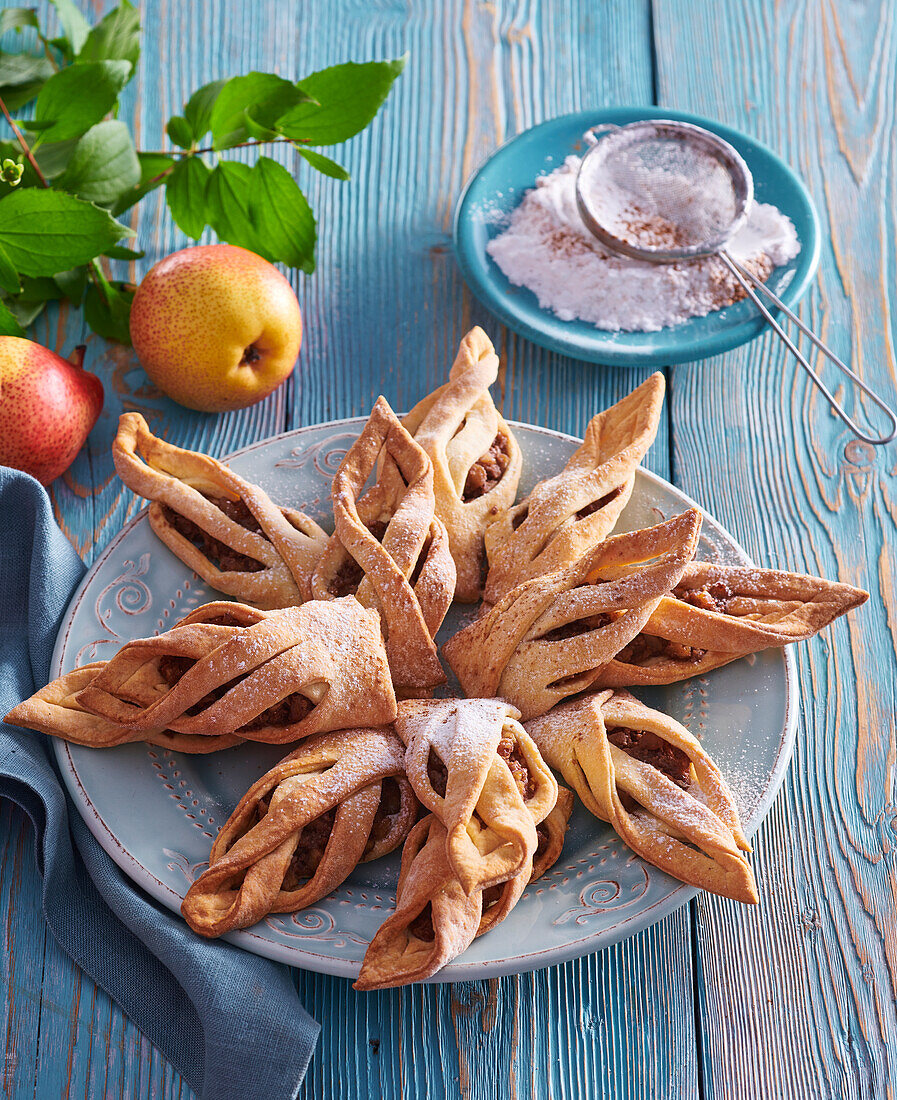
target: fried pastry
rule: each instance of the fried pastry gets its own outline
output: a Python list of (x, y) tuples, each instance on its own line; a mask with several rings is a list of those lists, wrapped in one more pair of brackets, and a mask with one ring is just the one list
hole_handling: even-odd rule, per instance
[(357, 865), (389, 853), (403, 841), (414, 823), (418, 804), (403, 773), (404, 750), (400, 740), (389, 729), (351, 729), (310, 738), (256, 782), (238, 804), (213, 843), (208, 868), (191, 886), (180, 909), (193, 930), (212, 938), (234, 929), (249, 927), (271, 913), (294, 912), (314, 903), (337, 888)]
[[(402, 426), (383, 397), (379, 398), (361, 435), (348, 451), (332, 483), (335, 530), (314, 573), (311, 589), (316, 600), (329, 600), (352, 593), (361, 604), (380, 611), (387, 652), (397, 691), (421, 694), (446, 680), (433, 639), (451, 603), (456, 574), (444, 526), (434, 514), (433, 468), (430, 460)], [(361, 496), (365, 484), (380, 461), (376, 483)]]
[[(211, 738), (218, 748), (244, 740), (286, 744), (306, 736), (359, 724), (379, 725), (391, 722), (397, 710), (376, 611), (364, 610), (353, 598), (324, 603), (316, 602), (272, 612), (222, 601), (197, 608), (164, 635), (129, 642), (108, 662), (78, 671), (49, 686), (11, 712), (10, 721), (82, 743), (107, 746), (137, 739), (163, 745), (161, 734)], [(94, 734), (86, 713), (99, 719)]]
[(228, 467), (206, 455), (179, 448), (154, 436), (139, 412), (122, 414), (112, 450), (115, 468), (122, 481), (135, 492), (151, 501), (147, 515), (154, 533), (183, 562), (213, 588), (265, 610), (297, 605), (311, 598), (311, 574), (327, 542), (327, 534), (305, 513), (275, 505), (262, 489), (242, 479)]
[(546, 818), (557, 801), (557, 783), (518, 719), (519, 711), (498, 699), (403, 700), (399, 705), (395, 728), (406, 745), (406, 774), (420, 802), (437, 817), (446, 830), (446, 848), (449, 865), (466, 894), (501, 883), (527, 868), (527, 881), (538, 842), (536, 826)]
[(569, 567), (522, 583), (478, 619), (445, 643), (444, 653), (468, 697), (501, 696), (519, 709), (526, 720), (540, 715), (565, 698), (590, 688), (613, 657), (641, 631), (666, 592), (678, 584), (684, 569), (695, 553), (701, 514), (692, 509), (653, 528), (612, 536)]
[(514, 503), (522, 467), (521, 451), (513, 434), (495, 406), (488, 388), (496, 380), (499, 362), (491, 342), (482, 329), (475, 326), (463, 339), (449, 375), (449, 381), (417, 404), (403, 420), (403, 424), (431, 459), (434, 470), (436, 514), (445, 525), (457, 571), (455, 599), (471, 603), (482, 595), (485, 566), (484, 535), (490, 523)]
[(484, 598), (492, 604), (523, 581), (572, 564), (609, 535), (631, 496), (637, 467), (654, 440), (659, 423), (665, 388), (664, 376), (658, 371), (620, 402), (593, 417), (587, 427), (584, 441), (558, 475), (538, 483), (525, 500), (501, 513), (485, 531), (485, 544), (489, 566)]
[(747, 567), (736, 567), (692, 561), (671, 593), (663, 598), (641, 632), (602, 670), (594, 685), (612, 687), (670, 683), (707, 672), (753, 652), (810, 638), (843, 614), (865, 602), (869, 594), (852, 586), (801, 574)]
[(746, 903), (758, 902), (755, 880), (744, 853), (749, 852), (733, 797), (715, 764), (688, 730), (670, 717), (645, 706), (628, 693), (607, 690), (564, 703), (526, 726), (548, 762), (569, 781), (587, 808), (599, 818), (610, 823), (627, 845), (642, 858), (686, 883)]
[(79, 704), (77, 697), (105, 666), (106, 662), (96, 662), (76, 669), (50, 683), (13, 709), (4, 720), (12, 724), (61, 738), (72, 743), (95, 748), (110, 748), (124, 743), (141, 742), (188, 754), (204, 754), (228, 748), (243, 742), (243, 738), (235, 735), (206, 736), (180, 733), (165, 729), (136, 731), (94, 714)]

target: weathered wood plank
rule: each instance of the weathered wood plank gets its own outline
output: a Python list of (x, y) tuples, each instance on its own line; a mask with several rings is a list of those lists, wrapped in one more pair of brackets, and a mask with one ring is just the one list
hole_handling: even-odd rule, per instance
[[(772, 336), (722, 359), (676, 369), (672, 388), (675, 479), (728, 525), (759, 560), (843, 579), (871, 589), (870, 604), (798, 653), (804, 716), (795, 759), (782, 796), (759, 835), (754, 861), (764, 902), (754, 913), (703, 897), (696, 908), (706, 1097), (891, 1097), (894, 1093), (897, 1016), (895, 1009), (894, 676), (894, 449), (875, 450), (856, 442), (820, 401)], [(767, 141), (806, 178), (821, 213), (824, 243), (821, 276), (801, 311), (868, 380), (889, 394), (894, 393), (895, 129), (897, 35), (892, 4), (694, 3), (660, 0), (654, 4), (660, 102), (720, 118)]]

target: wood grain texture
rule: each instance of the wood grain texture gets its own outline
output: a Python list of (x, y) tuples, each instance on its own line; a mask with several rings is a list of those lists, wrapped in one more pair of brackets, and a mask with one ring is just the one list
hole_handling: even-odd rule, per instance
[[(851, 439), (772, 335), (721, 359), (674, 371), (672, 390), (676, 482), (711, 509), (760, 561), (819, 573), (869, 588), (873, 598), (862, 610), (798, 651), (803, 709), (797, 752), (782, 795), (758, 837), (754, 858), (763, 904), (753, 913), (703, 897), (698, 901), (696, 926), (702, 1013), (704, 1094), (708, 1097), (893, 1097), (897, 1078), (894, 801), (895, 627), (894, 448), (874, 449)], [(873, 386), (894, 394), (895, 141), (896, 10), (892, 4), (692, 3), (658, 0), (654, 5), (660, 103), (717, 117), (766, 141), (805, 178), (820, 210), (825, 244), (819, 280), (800, 311)]]
[[(143, 0), (144, 57), (125, 106), (144, 147), (160, 147), (163, 122), (201, 82), (254, 68), (296, 75), (337, 61), (411, 54), (384, 114), (336, 155), (353, 173), (349, 184), (324, 179), (282, 154), (307, 191), (323, 228), (316, 276), (294, 278), (307, 327), (299, 368), (286, 388), (246, 412), (213, 418), (180, 409), (154, 390), (130, 353), (89, 336), (88, 364), (106, 385), (107, 407), (83, 454), (52, 492), (58, 519), (86, 560), (92, 559), (138, 505), (114, 478), (108, 450), (120, 410), (138, 408), (168, 439), (218, 455), (291, 426), (366, 412), (379, 392), (403, 409), (442, 381), (458, 340), (473, 322), (493, 334), (502, 357), (501, 396), (505, 415), (580, 434), (590, 416), (642, 380), (644, 372), (596, 368), (542, 351), (496, 324), (465, 290), (450, 250), (451, 210), (464, 181), (500, 142), (536, 122), (580, 107), (651, 102), (656, 78), (660, 102), (718, 117), (767, 141), (804, 174), (835, 237), (804, 313), (879, 386), (893, 386), (895, 10), (887, 1), (866, 7), (781, 1), (608, 0), (457, 0), (436, 4), (394, 0), (257, 0), (250, 8), (238, 0)], [(894, 459), (852, 443), (769, 337), (724, 358), (673, 372), (669, 414), (647, 463), (707, 505), (762, 560), (866, 584), (875, 597), (860, 614), (800, 654), (805, 720), (787, 787), (757, 840), (755, 862), (765, 903), (753, 914), (708, 898), (614, 949), (551, 970), (485, 982), (359, 995), (345, 981), (297, 971), (301, 999), (324, 1026), (302, 1097), (534, 1097), (685, 1098), (708, 1097), (891, 1097), (895, 1072), (894, 791)], [(75, 969), (44, 929), (27, 825), (6, 806), (0, 817), (0, 912), (4, 914), (1, 977), (9, 997), (2, 1029), (5, 1097), (186, 1097), (193, 1095), (103, 993)], [(156, 195), (143, 202), (132, 222), (148, 255), (134, 273), (183, 243)], [(64, 352), (86, 335), (77, 315), (53, 311), (33, 335)]]

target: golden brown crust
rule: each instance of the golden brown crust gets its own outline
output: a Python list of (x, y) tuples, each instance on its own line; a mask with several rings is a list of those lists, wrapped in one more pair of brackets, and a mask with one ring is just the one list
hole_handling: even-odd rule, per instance
[(79, 693), (90, 684), (100, 670), (105, 667), (105, 662), (96, 662), (74, 670), (47, 685), (6, 715), (5, 721), (74, 743), (96, 748), (110, 748), (122, 744), (140, 741), (163, 748), (190, 754), (204, 754), (228, 748), (243, 742), (243, 738), (231, 735), (211, 736), (184, 734), (165, 729), (136, 731), (94, 714), (84, 708), (77, 700)]
[(843, 614), (865, 602), (869, 594), (852, 586), (801, 574), (749, 567), (734, 567), (694, 561), (688, 565), (674, 591), (663, 598), (639, 635), (601, 671), (595, 686), (614, 687), (670, 683), (701, 674), (753, 652), (810, 638)]
[[(557, 800), (557, 783), (528, 735), (516, 720), (519, 712), (502, 701), (491, 699), (401, 701), (395, 728), (406, 745), (406, 774), (420, 802), (440, 819), (447, 832), (447, 856), (453, 871), (467, 894), (502, 882), (522, 871), (532, 860), (537, 847), (536, 825), (547, 817)], [(435, 790), (430, 774), (431, 754), (446, 767), (445, 793)], [(514, 773), (528, 776), (522, 792)]]
[(463, 339), (446, 383), (416, 405), (403, 419), (403, 424), (431, 459), (434, 471), (436, 514), (445, 525), (457, 571), (455, 598), (466, 603), (477, 600), (482, 593), (485, 561), (484, 535), (490, 523), (513, 504), (522, 468), (522, 456), (515, 437), (495, 407), (488, 388), (496, 380), (499, 361), (492, 344), (481, 328), (475, 326)]
[(510, 592), (480, 618), (450, 639), (443, 652), (468, 696), (501, 696), (518, 708), (526, 719), (542, 714), (563, 699), (590, 687), (610, 660), (643, 628), (665, 593), (676, 585), (696, 549), (701, 514), (692, 510), (652, 528), (613, 536), (565, 569), (526, 581)]
[[(329, 600), (348, 588), (362, 605), (379, 609), (387, 648), (397, 690), (424, 692), (445, 681), (433, 639), (451, 603), (455, 572), (444, 527), (434, 514), (433, 473), (431, 461), (400, 424), (385, 399), (380, 396), (361, 435), (347, 453), (333, 481), (332, 495), (336, 527), (312, 579), (312, 593), (317, 600)], [(364, 486), (380, 459), (377, 482), (362, 496)], [(350, 577), (355, 562), (360, 568), (361, 578)], [(382, 537), (371, 532), (381, 526)]]
[(531, 881), (535, 881), (548, 872), (560, 858), (574, 803), (574, 795), (568, 788), (558, 785), (558, 794), (555, 806), (544, 821), (537, 827), (538, 843), (537, 849), (533, 862)]
[(11, 720), (81, 743), (105, 746), (138, 740), (200, 752), (198, 738), (208, 738), (216, 748), (246, 740), (285, 744), (312, 734), (356, 725), (382, 725), (395, 718), (396, 704), (377, 615), (350, 597), (326, 603), (317, 602), (273, 612), (225, 602), (200, 606), (164, 635), (128, 642), (113, 659), (53, 683), (11, 713)]
[[(687, 729), (668, 716), (648, 708), (626, 692), (602, 691), (568, 702), (526, 725), (546, 759), (570, 783), (591, 813), (610, 823), (625, 842), (642, 858), (681, 880), (714, 893), (748, 903), (758, 901), (754, 877), (743, 853), (750, 850), (744, 838), (733, 797), (715, 764)], [(617, 731), (633, 731), (637, 738), (648, 735), (670, 755), (687, 763), (687, 772), (679, 784), (654, 762), (639, 759), (610, 740)]]
[(609, 535), (632, 494), (637, 467), (654, 440), (660, 419), (665, 387), (663, 375), (658, 371), (620, 402), (591, 418), (582, 443), (559, 474), (538, 483), (525, 500), (501, 513), (485, 532), (485, 544), (489, 565), (484, 599), (493, 604), (523, 581), (569, 566)]
[(476, 936), (482, 917), (482, 890), (466, 895), (447, 858), (446, 829), (432, 813), (418, 822), (407, 838), (403, 851), (395, 910), (377, 931), (367, 950), (354, 989), (365, 990), (395, 987), (425, 980), (466, 949)]
[[(403, 774), (403, 745), (388, 729), (350, 729), (310, 738), (253, 785), (230, 816), (212, 846), (209, 867), (190, 887), (181, 908), (193, 930), (209, 938), (252, 925), (271, 913), (296, 912), (336, 889), (358, 864), (390, 852), (402, 842), (414, 823), (418, 805)], [(399, 786), (395, 806), (384, 806), (384, 784), (391, 781)]]
[[(149, 520), (153, 531), (170, 550), (212, 587), (253, 605), (270, 609), (298, 605), (311, 597), (311, 575), (328, 539), (326, 533), (305, 513), (275, 505), (263, 490), (248, 482), (211, 457), (174, 446), (154, 436), (139, 412), (122, 414), (112, 450), (116, 471), (124, 484), (150, 501)], [(242, 524), (226, 513), (237, 509), (246, 517)], [(192, 533), (203, 538), (187, 537)]]

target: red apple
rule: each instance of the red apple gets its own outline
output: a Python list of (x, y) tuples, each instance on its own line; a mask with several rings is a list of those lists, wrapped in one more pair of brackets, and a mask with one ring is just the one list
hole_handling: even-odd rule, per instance
[(146, 275), (135, 294), (130, 317), (130, 334), (141, 364), (154, 383), (172, 399), (192, 409), (213, 412), (242, 408), (264, 398), (285, 380), (294, 368), (303, 335), (300, 306), (289, 282), (272, 264), (250, 251), (230, 244), (184, 248), (157, 263)]
[(69, 361), (31, 340), (0, 335), (0, 464), (26, 471), (46, 486), (70, 466), (97, 420), (103, 405), (104, 394), (100, 379), (82, 368), (84, 346), (76, 348)]

